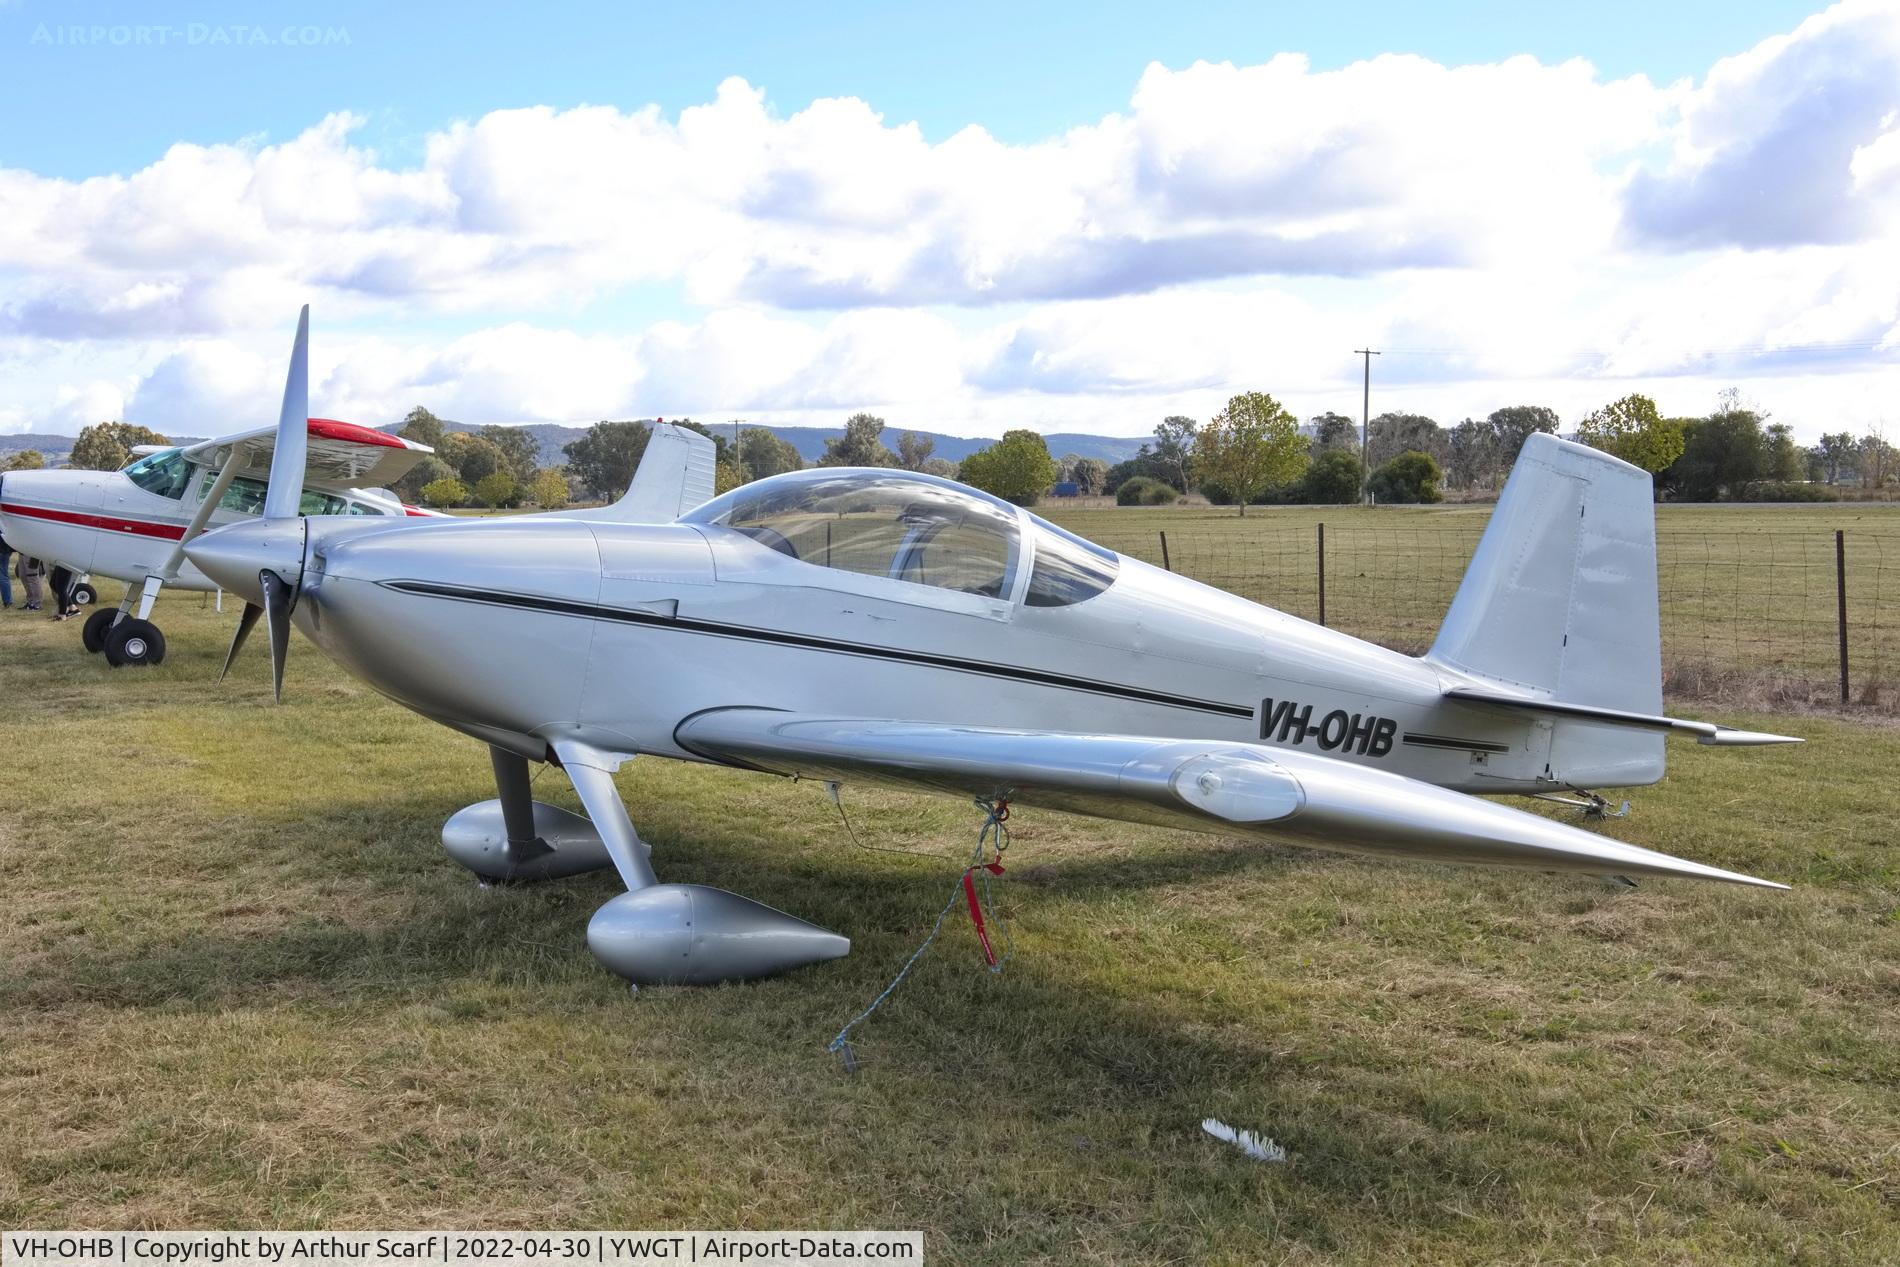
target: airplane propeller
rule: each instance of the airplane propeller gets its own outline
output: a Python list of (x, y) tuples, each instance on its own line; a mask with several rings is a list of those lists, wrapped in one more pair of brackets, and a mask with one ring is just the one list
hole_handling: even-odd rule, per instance
[(272, 664), (274, 699), (281, 701), (292, 614), (300, 594), (308, 529), (300, 518), (308, 439), (308, 344), (309, 306), (301, 310), (291, 355), (260, 524), (235, 525), (203, 536), (186, 549), (201, 569), (214, 563), (213, 571), (251, 573), (255, 568), (258, 601), (247, 599), (220, 675), (221, 681), (260, 618), (265, 618)]

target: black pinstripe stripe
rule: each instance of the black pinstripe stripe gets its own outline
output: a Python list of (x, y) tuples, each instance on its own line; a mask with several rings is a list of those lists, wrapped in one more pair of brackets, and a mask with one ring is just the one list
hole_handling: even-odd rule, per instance
[(1187, 697), (1125, 685), (1098, 681), (1029, 668), (773, 630), (684, 618), (671, 618), (652, 613), (574, 601), (418, 581), (382, 581), (383, 586), (403, 593), (645, 626), (920, 665), (1240, 718), (1253, 718), (1254, 707)]

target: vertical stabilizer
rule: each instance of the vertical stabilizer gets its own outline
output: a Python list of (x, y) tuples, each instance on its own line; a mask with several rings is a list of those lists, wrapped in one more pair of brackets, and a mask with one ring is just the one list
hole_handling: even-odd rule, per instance
[(655, 423), (627, 494), (606, 510), (584, 512), (588, 518), (638, 523), (668, 523), (713, 497), (715, 486), (716, 447), (710, 437), (672, 424)]
[(1647, 714), (1661, 713), (1661, 659), (1652, 478), (1647, 472), (1598, 450), (1538, 433), (1525, 443), (1428, 658), (1441, 666), (1548, 699)]

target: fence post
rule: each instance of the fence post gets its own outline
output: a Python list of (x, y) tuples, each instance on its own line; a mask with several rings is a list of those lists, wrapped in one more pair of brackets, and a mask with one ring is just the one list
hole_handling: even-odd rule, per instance
[(1172, 570), (1168, 547), (1167, 539), (1165, 529), (1159, 532), (1161, 550), (1165, 569), (1171, 572)]
[(1849, 703), (1848, 634), (1845, 565), (1844, 530), (1837, 529), (1835, 536), (1837, 575), (1837, 609), (1840, 699), (1843, 704)]
[(1326, 624), (1325, 591), (1325, 549), (1324, 526), (1322, 521), (1317, 524), (1317, 555), (1318, 567), (1317, 571), (1318, 589), (1318, 624), (1324, 628)]

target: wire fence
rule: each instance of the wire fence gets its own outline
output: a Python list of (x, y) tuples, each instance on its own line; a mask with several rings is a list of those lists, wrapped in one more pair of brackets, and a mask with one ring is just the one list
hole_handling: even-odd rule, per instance
[[(1661, 631), (1668, 686), (1675, 694), (1744, 695), (1765, 703), (1837, 701), (1900, 707), (1900, 533), (1864, 531), (1709, 532), (1664, 530), (1657, 538)], [(1268, 528), (1244, 536), (1179, 530), (1096, 534), (1110, 548), (1270, 606), (1412, 654), (1430, 646), (1480, 538), (1483, 526), (1379, 527), (1322, 524)]]

